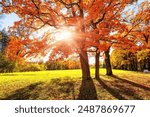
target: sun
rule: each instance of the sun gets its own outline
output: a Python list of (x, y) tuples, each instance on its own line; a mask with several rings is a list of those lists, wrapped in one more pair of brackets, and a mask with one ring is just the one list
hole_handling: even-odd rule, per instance
[(74, 35), (73, 31), (70, 29), (65, 29), (67, 28), (63, 29), (57, 30), (55, 34), (54, 35), (55, 40), (60, 41), (65, 40), (63, 41), (68, 40), (66, 41), (72, 40), (72, 39)]

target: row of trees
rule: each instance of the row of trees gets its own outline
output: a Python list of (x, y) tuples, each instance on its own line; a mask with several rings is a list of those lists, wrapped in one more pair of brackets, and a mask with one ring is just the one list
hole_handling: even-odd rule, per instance
[(146, 50), (137, 51), (136, 53), (133, 53), (127, 50), (114, 50), (111, 55), (112, 68), (113, 67), (115, 69), (121, 69), (125, 70), (138, 71), (144, 71), (142, 70), (146, 69), (150, 71), (150, 49), (146, 49)]
[(33, 71), (37, 71), (52, 70), (60, 70), (75, 69), (80, 69), (80, 62), (78, 61), (51, 61), (44, 63), (33, 63), (22, 61), (21, 63), (17, 63), (19, 62), (9, 60), (4, 54), (0, 53), (0, 73), (15, 72), (20, 72)]
[(61, 70), (74, 69), (80, 69), (81, 68), (80, 63), (79, 61), (71, 60), (67, 61), (50, 61), (46, 62), (47, 70)]
[[(49, 54), (51, 59), (66, 58), (70, 55), (75, 53), (79, 55), (81, 66), (83, 79), (90, 79), (90, 69), (88, 59), (88, 52), (95, 53), (95, 77), (99, 79), (99, 61), (100, 53), (104, 52), (105, 56), (105, 60), (107, 75), (112, 75), (112, 71), (109, 52), (111, 47), (127, 49), (134, 51), (140, 48), (148, 48), (150, 44), (149, 39), (149, 21), (150, 17), (149, 2), (147, 1), (142, 3), (137, 12), (132, 12), (135, 14), (130, 14), (124, 11), (126, 7), (136, 1), (134, 0), (44, 0), (32, 0), (30, 1), (26, 0), (12, 1), (6, 0), (8, 1), (2, 0), (1, 4), (3, 13), (10, 13), (15, 12), (19, 17), (21, 21), (15, 22), (14, 27), (10, 28), (11, 38), (12, 38), (7, 50), (7, 55), (13, 57), (11, 56), (28, 57), (35, 56), (40, 53), (43, 56)], [(69, 29), (67, 30), (71, 30), (74, 35), (71, 40), (67, 41), (61, 40), (57, 41), (52, 38), (52, 33), (54, 33), (54, 30), (60, 30), (64, 27)], [(38, 31), (45, 30), (48, 26), (51, 30), (47, 30), (43, 35), (38, 37), (39, 39), (30, 39), (30, 35)], [(13, 49), (15, 52), (11, 54)], [(15, 43), (18, 47), (16, 49)], [(33, 38), (38, 38), (34, 36), (33, 36)]]

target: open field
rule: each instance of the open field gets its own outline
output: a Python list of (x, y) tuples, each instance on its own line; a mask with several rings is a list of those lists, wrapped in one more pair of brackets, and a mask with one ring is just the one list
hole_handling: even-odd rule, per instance
[[(96, 79), (92, 78), (92, 80), (82, 81), (81, 76), (81, 70), (64, 70), (48, 71), (32, 72), (8, 73), (0, 74), (0, 99), (43, 99), (41, 100), (50, 99), (59, 99), (57, 100), (63, 99), (67, 100), (68, 99), (102, 99), (139, 99), (150, 99), (150, 74), (136, 72), (117, 70), (113, 70), (114, 74), (114, 76), (109, 77), (105, 75), (105, 69), (101, 69), (100, 72), (100, 79)], [(92, 76), (94, 77), (94, 69), (91, 69)]]

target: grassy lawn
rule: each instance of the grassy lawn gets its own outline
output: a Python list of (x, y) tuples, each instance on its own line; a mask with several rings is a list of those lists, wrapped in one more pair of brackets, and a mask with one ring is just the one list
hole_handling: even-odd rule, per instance
[[(150, 99), (150, 74), (148, 74), (136, 72), (117, 70), (113, 70), (114, 76), (109, 77), (105, 75), (105, 69), (100, 69), (100, 75), (101, 73), (100, 79), (96, 79), (92, 78), (92, 80), (84, 81), (82, 81), (81, 76), (81, 70), (64, 70), (48, 71), (32, 72), (8, 73), (0, 74), (0, 99), (43, 99), (41, 100), (48, 99), (86, 99), (120, 99)], [(94, 69), (91, 69), (92, 77), (94, 77)]]

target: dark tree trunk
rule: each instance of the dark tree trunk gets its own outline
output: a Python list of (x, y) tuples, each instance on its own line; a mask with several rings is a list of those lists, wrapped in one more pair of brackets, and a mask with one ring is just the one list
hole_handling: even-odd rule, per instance
[(81, 66), (82, 72), (82, 76), (83, 80), (86, 79), (90, 79), (91, 78), (90, 73), (90, 69), (89, 65), (87, 52), (83, 50), (81, 50), (80, 55), (79, 53)]
[(111, 65), (109, 51), (110, 51), (110, 47), (108, 50), (103, 53), (105, 53), (105, 57), (106, 71), (106, 75), (113, 75)]
[(138, 67), (137, 60), (135, 62), (135, 71), (138, 71)]
[(147, 61), (146, 63), (146, 59), (144, 59), (144, 64), (143, 62), (144, 66), (144, 69), (148, 69), (146, 67)]
[(148, 59), (148, 69), (150, 72), (150, 59)]
[(138, 71), (138, 67), (137, 60), (138, 59), (134, 58), (134, 71)]
[[(81, 46), (79, 55), (80, 59), (82, 74), (82, 79), (84, 80), (91, 79), (90, 72), (89, 62), (88, 59), (87, 51), (86, 51), (82, 48), (84, 48), (84, 43), (85, 39), (82, 39), (80, 42)], [(84, 11), (82, 10), (80, 10), (80, 16), (78, 17), (84, 18)], [(85, 27), (83, 23), (81, 30), (83, 33), (86, 32), (85, 29)], [(80, 1), (80, 4), (83, 4), (83, 1)], [(75, 17), (75, 14), (74, 15)]]
[(99, 70), (100, 66), (99, 68), (99, 62), (100, 52), (96, 52), (95, 59), (95, 78), (98, 79), (99, 79), (99, 73), (100, 75)]
[(143, 61), (140, 61), (140, 71), (143, 71)]

